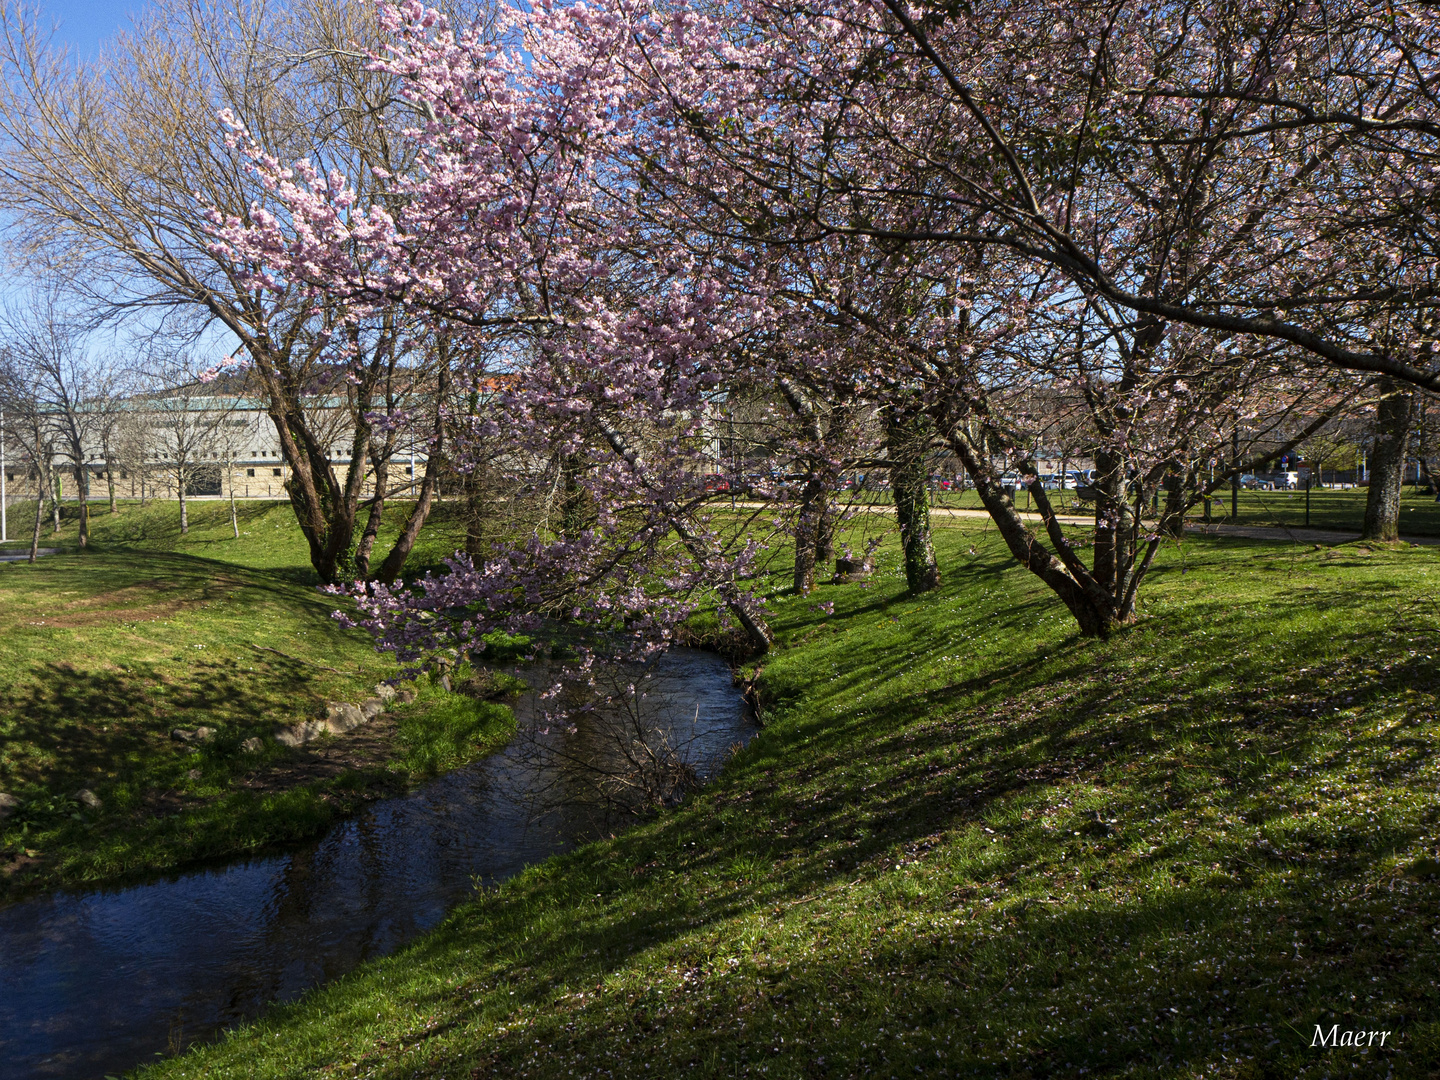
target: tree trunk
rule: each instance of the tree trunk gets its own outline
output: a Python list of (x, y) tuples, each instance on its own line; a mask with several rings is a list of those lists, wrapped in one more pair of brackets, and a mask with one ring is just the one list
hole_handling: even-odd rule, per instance
[(369, 576), (370, 561), (374, 546), (383, 517), (388, 486), (388, 455), (373, 458), (374, 480), (373, 491), (366, 523), (357, 546), (355, 560), (357, 573), (362, 579)]
[(181, 535), (188, 534), (188, 510), (186, 496), (186, 487), (184, 470), (181, 470), (178, 476), (178, 496), (180, 516)]
[[(442, 409), (448, 392), (449, 378), (449, 367), (442, 364), (437, 374), (437, 390), (435, 400), (435, 437), (429, 448), (424, 475), (419, 494), (396, 541), (372, 579), (387, 584), (394, 582), (400, 575), (422, 527), (427, 519), (433, 503), (438, 500), (439, 475), (445, 462), (446, 448)], [(410, 478), (412, 494), (414, 490), (414, 475), (412, 465)]]
[(41, 485), (39, 490), (36, 513), (28, 561), (32, 563), (36, 562), (38, 557), (38, 550), (45, 504), (45, 487)]
[(89, 470), (82, 464), (76, 468), (80, 516), (78, 540), (82, 549), (88, 547), (89, 541)]
[(1182, 477), (1177, 469), (1166, 474), (1162, 485), (1165, 492), (1165, 507), (1162, 516), (1162, 525), (1164, 533), (1174, 539), (1183, 538), (1185, 507), (1185, 502)]
[(817, 566), (828, 565), (834, 558), (835, 519), (828, 498), (821, 509), (816, 523), (815, 560)]
[(969, 433), (942, 413), (939, 418), (947, 441), (971, 479), (979, 496), (1014, 558), (1055, 593), (1071, 612), (1083, 636), (1104, 638), (1133, 619), (1133, 583), (1127, 602), (1118, 600), (1085, 566), (1066, 537), (1045, 492), (1036, 480), (1029, 488), (1056, 554), (1049, 552), (1016, 510), (1009, 490), (1001, 487), (987, 452), (982, 451)]
[(236, 501), (233, 461), (227, 461), (227, 475), (229, 479), (230, 513), (232, 526), (233, 538), (237, 540), (241, 537), (238, 527), (238, 517)]
[(806, 480), (802, 489), (795, 531), (795, 553), (792, 582), (793, 592), (805, 596), (813, 589), (817, 566), (833, 558), (833, 522), (830, 504), (830, 493), (835, 481), (832, 462), (837, 446), (844, 437), (849, 407), (838, 402), (833, 405), (827, 430), (822, 431), (821, 413), (803, 387), (788, 377), (778, 379), (779, 388), (800, 421), (812, 448), (805, 458)]
[(105, 475), (108, 489), (109, 509), (110, 514), (114, 515), (118, 513), (116, 489), (113, 466), (108, 448), (105, 451)]
[[(54, 470), (53, 483), (54, 494), (52, 498), (53, 531), (57, 536), (61, 530), (61, 502), (63, 498), (63, 474), (58, 470)], [(51, 485), (47, 475), (47, 487)]]
[(906, 580), (912, 594), (936, 589), (941, 581), (931, 536), (928, 479), (925, 457), (929, 442), (929, 427), (923, 416), (903, 415), (889, 407), (885, 412), (887, 453), (892, 492), (903, 548)]
[[(560, 464), (560, 534), (567, 539), (575, 539), (596, 523), (596, 508), (586, 489), (579, 482), (579, 477), (586, 464), (586, 457), (582, 454), (574, 454), (566, 457)], [(467, 553), (473, 556), (483, 553), (484, 544), (482, 534), (486, 509), (480, 505), (480, 488), (485, 482), (485, 477), (472, 470), (468, 477), (467, 498)]]
[(1124, 564), (1125, 551), (1123, 462), (1118, 455), (1095, 448), (1091, 455), (1094, 465), (1090, 485), (1095, 497), (1095, 530), (1092, 569), (1094, 580), (1111, 595), (1116, 595), (1119, 575)]
[(1378, 406), (1371, 459), (1371, 471), (1362, 538), (1386, 542), (1398, 540), (1398, 531), (1401, 491), (1415, 408), (1415, 394), (1409, 391), (1401, 392), (1393, 380), (1383, 379), (1380, 387), (1386, 395)]
[(440, 469), (441, 447), (437, 444), (428, 456), (425, 471), (418, 498), (414, 504), (398, 538), (379, 569), (373, 576), (374, 580), (388, 584), (394, 582), (399, 577), (420, 530), (428, 516), (438, 487), (438, 476)]
[[(755, 603), (736, 588), (736, 583), (732, 579), (720, 584), (720, 591), (725, 595), (727, 607), (740, 623), (754, 652), (758, 655), (765, 655), (774, 645), (773, 633)], [(628, 444), (622, 434), (602, 417), (596, 416), (596, 425), (617, 455), (630, 464), (643, 479), (644, 472), (639, 456)], [(707, 560), (702, 541), (687, 526), (681, 514), (672, 506), (667, 506), (666, 510), (675, 533), (697, 563), (703, 565)]]
[(813, 589), (815, 576), (821, 507), (825, 500), (825, 493), (821, 479), (812, 472), (802, 490), (800, 508), (795, 531), (795, 552), (793, 574), (793, 591), (798, 595), (808, 595)]

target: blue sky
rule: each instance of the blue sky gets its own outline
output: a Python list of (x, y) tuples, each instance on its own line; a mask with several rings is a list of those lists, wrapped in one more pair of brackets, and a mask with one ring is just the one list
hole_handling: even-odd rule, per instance
[(101, 42), (119, 30), (130, 27), (130, 14), (143, 7), (143, 0), (41, 0), (39, 23), (43, 26), (57, 26), (55, 43), (68, 45), (77, 59), (87, 59), (95, 56)]

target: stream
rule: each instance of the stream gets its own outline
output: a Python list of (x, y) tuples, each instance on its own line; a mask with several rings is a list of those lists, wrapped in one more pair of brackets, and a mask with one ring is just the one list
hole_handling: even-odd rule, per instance
[[(545, 726), (540, 742), (520, 739), (488, 758), (430, 781), (405, 796), (379, 802), (304, 846), (117, 888), (52, 893), (0, 909), (0, 1073), (9, 1080), (112, 1076), (214, 1034), (351, 970), (367, 959), (390, 953), (436, 925), (480, 883), (493, 884), (538, 861), (618, 827), (622, 823), (594, 793), (594, 772), (562, 764), (564, 755), (609, 762), (614, 740), (604, 720), (580, 718), (574, 730)], [(645, 677), (639, 715), (646, 729), (667, 740), (703, 781), (756, 730), (723, 659), (697, 650), (675, 649), (661, 655)], [(539, 705), (531, 693), (516, 706), (523, 730)]]

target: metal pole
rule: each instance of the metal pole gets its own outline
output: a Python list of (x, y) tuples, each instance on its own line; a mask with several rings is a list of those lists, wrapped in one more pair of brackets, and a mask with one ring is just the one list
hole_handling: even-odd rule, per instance
[(1307, 474), (1306, 483), (1305, 520), (1305, 526), (1310, 527), (1310, 494), (1313, 481), (1311, 475)]
[(5, 441), (5, 433), (3, 412), (0, 412), (0, 542), (8, 542), (7, 519), (7, 507)]

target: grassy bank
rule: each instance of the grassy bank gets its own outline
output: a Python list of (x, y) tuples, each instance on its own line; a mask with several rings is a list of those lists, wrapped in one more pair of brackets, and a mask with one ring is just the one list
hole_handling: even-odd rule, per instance
[[(1107, 642), (1078, 640), (1057, 604), (981, 530), (948, 524), (937, 535), (947, 582), (938, 596), (907, 598), (891, 549), (871, 586), (821, 586), (815, 598), (780, 603), (781, 646), (762, 672), (769, 725), (706, 793), (632, 831), (539, 866), (456, 912), (438, 932), (218, 1042), (143, 1072), (149, 1080), (184, 1077), (825, 1076), (1425, 1076), (1440, 1068), (1436, 712), (1440, 612), (1432, 599), (1440, 563), (1428, 549), (1304, 548), (1208, 538), (1165, 550), (1139, 626)], [(1384, 1047), (1311, 1048), (1315, 1025), (1390, 1031)]]
[[(361, 702), (396, 666), (373, 652), (366, 635), (344, 629), (329, 616), (338, 601), (316, 592), (288, 506), (255, 506), (239, 543), (231, 535), (227, 507), (192, 508), (193, 531), (181, 538), (173, 503), (96, 518), (94, 547), (81, 555), (62, 533), (63, 553), (29, 564), (0, 564), (0, 787), (22, 801), (21, 808), (0, 822), (0, 902), (55, 884), (108, 881), (201, 858), (227, 856), (314, 834), (369, 799), (401, 790), (413, 779), (479, 756), (508, 736), (512, 723), (508, 709), (421, 685), (416, 702), (393, 709), (362, 729), (291, 751), (267, 738), (277, 726), (323, 715), (327, 700)], [(214, 728), (213, 739), (188, 746), (170, 737), (173, 729)], [(84, 806), (73, 796), (83, 788), (100, 798), (100, 807)], [(242, 743), (260, 737), (264, 748), (247, 752)]]

